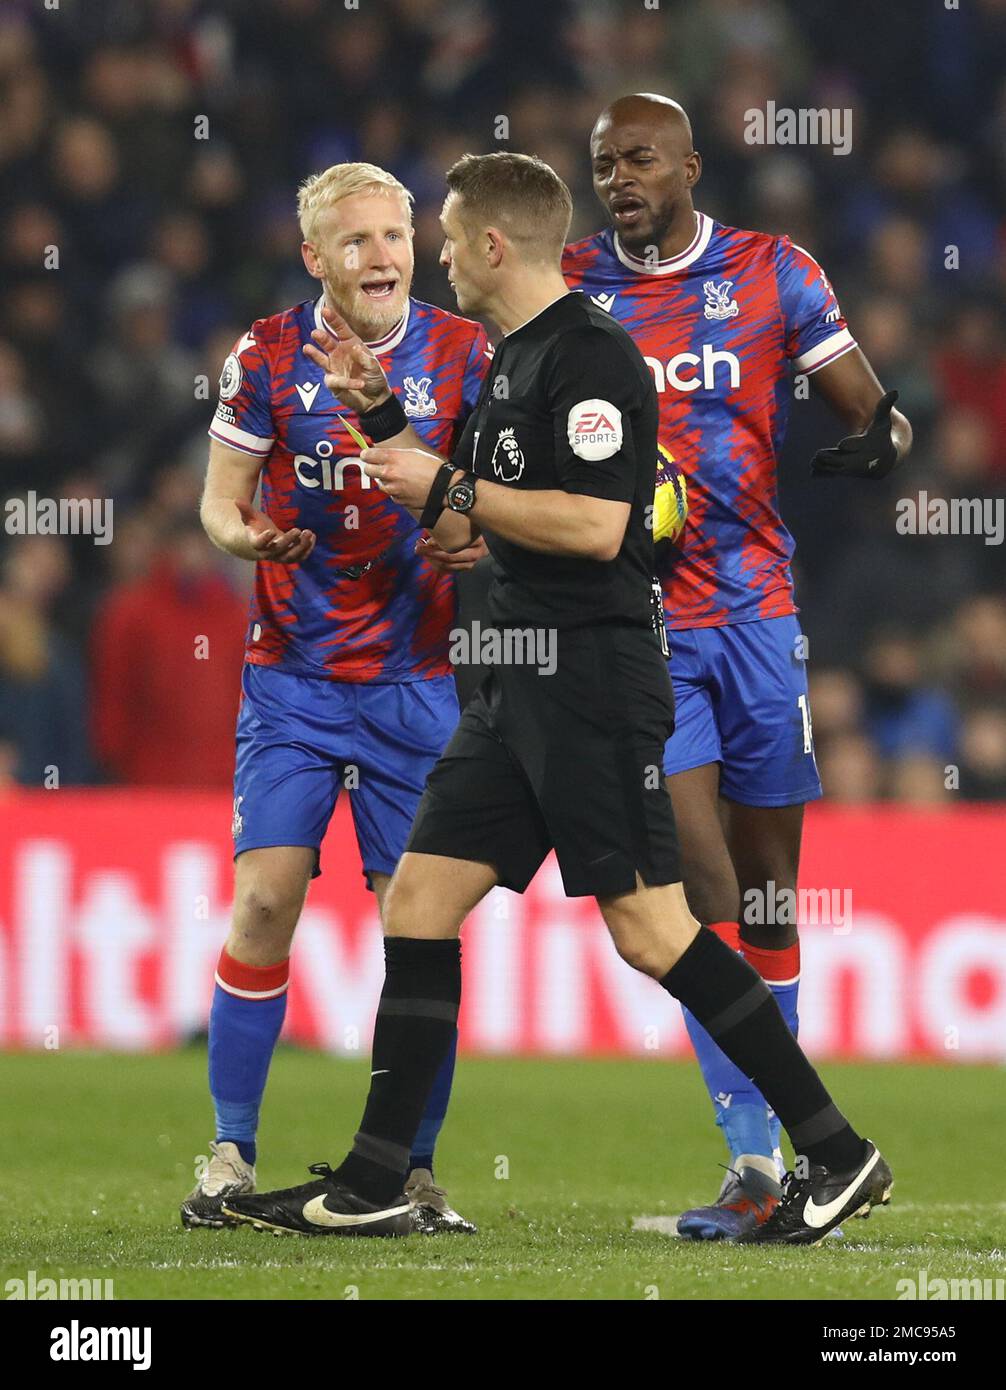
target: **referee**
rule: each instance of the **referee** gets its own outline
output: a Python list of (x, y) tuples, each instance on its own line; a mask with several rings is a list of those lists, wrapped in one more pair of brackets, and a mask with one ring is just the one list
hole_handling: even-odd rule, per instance
[[(686, 1005), (777, 1111), (800, 1157), (783, 1199), (750, 1240), (814, 1243), (853, 1212), (888, 1199), (892, 1174), (875, 1146), (851, 1129), (798, 1047), (764, 982), (743, 960), (691, 916), (684, 897), (672, 808), (661, 774), (663, 747), (673, 728), (673, 699), (662, 646), (663, 620), (653, 596), (651, 519), (657, 458), (657, 400), (649, 369), (627, 333), (604, 311), (565, 287), (559, 263), (572, 212), (570, 192), (548, 165), (528, 156), (500, 153), (463, 158), (448, 171), (442, 257), (462, 312), (492, 318), (504, 334), (474, 413), (449, 464), (414, 449), (379, 447), (364, 451), (367, 472), (387, 494), (422, 520), (445, 550), (461, 550), (483, 533), (492, 559), (490, 610), (506, 659), (490, 670), (431, 776), (386, 901), (386, 978), (375, 1026), (370, 1094), (352, 1150), (337, 1169), (314, 1165), (315, 1182), (278, 1192), (235, 1197), (227, 1206), (232, 1215), (271, 1229), (350, 1235), (406, 1235), (409, 1204), (401, 1195), (412, 1139), (457, 1018), (461, 986), (459, 930), (469, 912), (497, 884), (522, 893), (550, 850), (555, 851), (567, 896), (595, 896), (619, 954)], [(362, 421), (375, 443), (394, 441), (407, 425), (403, 409), (391, 392)]]

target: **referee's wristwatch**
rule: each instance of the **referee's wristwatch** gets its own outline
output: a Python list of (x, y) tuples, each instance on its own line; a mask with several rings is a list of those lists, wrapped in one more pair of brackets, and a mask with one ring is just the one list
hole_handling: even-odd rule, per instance
[(459, 514), (466, 515), (471, 512), (476, 500), (476, 485), (477, 481), (475, 473), (467, 472), (459, 481), (448, 488), (446, 494), (446, 504), (449, 509)]

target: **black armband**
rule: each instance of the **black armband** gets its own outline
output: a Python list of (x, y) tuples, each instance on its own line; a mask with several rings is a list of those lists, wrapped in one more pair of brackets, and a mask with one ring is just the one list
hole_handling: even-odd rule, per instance
[(430, 530), (435, 526), (443, 511), (446, 494), (456, 470), (452, 464), (444, 463), (434, 477), (420, 520), (420, 525), (425, 529)]
[(374, 444), (378, 444), (399, 434), (408, 426), (408, 421), (403, 407), (393, 392), (388, 400), (358, 416), (361, 427)]

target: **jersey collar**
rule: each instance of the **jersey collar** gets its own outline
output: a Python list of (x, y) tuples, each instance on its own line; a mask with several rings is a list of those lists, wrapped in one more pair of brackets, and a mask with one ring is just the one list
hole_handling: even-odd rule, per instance
[[(396, 325), (380, 339), (375, 342), (369, 342), (364, 344), (378, 356), (398, 346), (404, 338), (409, 322), (411, 310), (411, 296), (406, 301), (405, 310), (402, 317)], [(317, 328), (327, 331), (327, 326), (322, 316), (322, 309), (324, 301), (324, 294), (315, 302), (314, 311), (314, 317)]]
[(530, 318), (519, 325), (515, 328), (504, 334), (504, 338), (510, 338), (515, 334), (523, 329), (547, 312), (557, 304), (563, 301), (572, 294), (581, 292), (572, 290), (567, 290), (551, 301)]
[(713, 220), (701, 212), (696, 212), (696, 229), (694, 237), (688, 247), (677, 256), (656, 262), (648, 262), (630, 253), (621, 245), (617, 232), (613, 232), (613, 244), (616, 255), (623, 265), (636, 273), (662, 276), (676, 273), (691, 265), (706, 251), (713, 228)]

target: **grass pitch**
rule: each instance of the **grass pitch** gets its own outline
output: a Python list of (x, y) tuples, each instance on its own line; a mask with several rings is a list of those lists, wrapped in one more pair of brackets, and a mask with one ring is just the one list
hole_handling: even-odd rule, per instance
[[(249, 1229), (183, 1232), (176, 1213), (211, 1134), (202, 1048), (149, 1057), (66, 1052), (0, 1056), (4, 1117), (0, 1140), (0, 1284), (10, 1278), (111, 1278), (117, 1299), (893, 1299), (901, 1278), (1003, 1278), (1006, 1273), (1006, 1209), (1001, 1156), (1006, 1077), (997, 1068), (843, 1064), (822, 1069), (838, 1100), (860, 1129), (881, 1144), (895, 1171), (894, 1202), (867, 1221), (847, 1222), (845, 1238), (808, 1251), (690, 1244), (630, 1228), (634, 1215), (669, 1214), (713, 1199), (725, 1155), (695, 1066), (659, 1061), (461, 1060), (437, 1171), (457, 1207), (481, 1226), (478, 1237), (413, 1237), (406, 1241), (276, 1238)], [(260, 1137), (259, 1186), (284, 1186), (308, 1180), (307, 1163), (341, 1158), (357, 1124), (368, 1079), (368, 1066), (283, 1047), (274, 1060)]]

